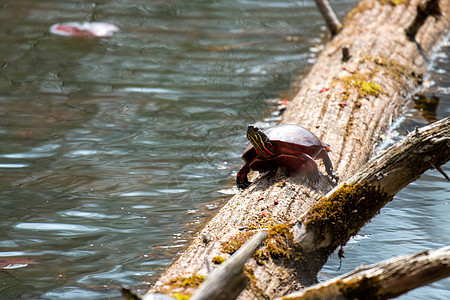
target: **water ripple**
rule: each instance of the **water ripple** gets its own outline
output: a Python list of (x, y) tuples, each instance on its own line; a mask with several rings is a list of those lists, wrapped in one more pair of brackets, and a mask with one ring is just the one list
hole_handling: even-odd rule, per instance
[(22, 168), (30, 166), (28, 165), (30, 164), (17, 163), (15, 164), (0, 164), (0, 168)]

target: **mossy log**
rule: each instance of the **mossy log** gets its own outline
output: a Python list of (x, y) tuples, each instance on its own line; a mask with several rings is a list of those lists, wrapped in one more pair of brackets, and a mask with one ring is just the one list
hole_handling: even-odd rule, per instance
[[(349, 14), (344, 21), (342, 29), (328, 44), (307, 76), (297, 86), (298, 91), (288, 105), (281, 123), (299, 124), (311, 130), (323, 141), (331, 145), (330, 157), (340, 178), (344, 181), (349, 178), (369, 160), (390, 124), (401, 114), (412, 92), (417, 91), (425, 77), (434, 50), (450, 28), (450, 0), (439, 0), (442, 18), (428, 17), (418, 30), (412, 42), (405, 33), (417, 14), (420, 1), (412, 0), (395, 5), (388, 1), (362, 0)], [(254, 271), (250, 283), (240, 295), (238, 299), (272, 299), (316, 282), (317, 273), (326, 261), (333, 248), (305, 253), (296, 247), (289, 229), (321, 198), (334, 187), (324, 174), (317, 186), (311, 186), (303, 175), (288, 177), (279, 171), (275, 177), (257, 179), (249, 188), (239, 192), (206, 223), (193, 238), (190, 244), (148, 292), (159, 292), (170, 295), (192, 294), (197, 287), (182, 287), (173, 285), (174, 280), (208, 275), (207, 261), (212, 262), (214, 257), (229, 257), (233, 247), (238, 248), (258, 229), (269, 228), (269, 236), (247, 265)], [(342, 48), (349, 50), (344, 60)]]
[(329, 299), (391, 299), (407, 292), (415, 288), (420, 287), (450, 276), (450, 245), (439, 249), (423, 251), (412, 255), (399, 256), (371, 265), (359, 267), (353, 271), (319, 284), (306, 288), (301, 291), (292, 293), (281, 298), (283, 300)]

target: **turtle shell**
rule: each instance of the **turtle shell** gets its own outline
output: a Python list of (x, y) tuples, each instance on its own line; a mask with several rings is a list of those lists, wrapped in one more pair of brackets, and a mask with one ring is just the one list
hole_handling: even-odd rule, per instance
[[(321, 142), (319, 138), (310, 131), (301, 126), (289, 124), (287, 125), (280, 125), (269, 128), (263, 131), (267, 135), (271, 142), (275, 144), (278, 148), (278, 154), (290, 154), (305, 153), (314, 158), (324, 149), (329, 148), (329, 145)], [(246, 162), (254, 160), (257, 156), (256, 151), (250, 142), (245, 149), (242, 157)]]

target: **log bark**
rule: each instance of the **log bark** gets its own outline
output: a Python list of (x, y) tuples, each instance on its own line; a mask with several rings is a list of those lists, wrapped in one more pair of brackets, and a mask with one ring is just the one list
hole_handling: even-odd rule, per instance
[(415, 254), (395, 257), (372, 265), (359, 267), (353, 271), (320, 284), (309, 287), (301, 291), (284, 296), (282, 300), (330, 299), (388, 299), (396, 297), (411, 290), (428, 284), (450, 276), (450, 246), (446, 246), (435, 250), (427, 250)]
[[(450, 31), (450, 0), (440, 0), (441, 18), (428, 17), (415, 36), (415, 42), (410, 41), (405, 32), (416, 16), (419, 1), (413, 0), (394, 6), (385, 1), (363, 0), (352, 10), (344, 21), (342, 29), (326, 47), (306, 78), (297, 87), (299, 91), (288, 104), (282, 123), (299, 124), (309, 129), (333, 148), (330, 157), (340, 178), (345, 180), (353, 174), (374, 154), (376, 144), (381, 141), (385, 130), (400, 114), (411, 93), (420, 87), (434, 49), (443, 36)], [(293, 238), (290, 227), (320, 199), (333, 188), (326, 176), (322, 176), (318, 186), (311, 186), (304, 176), (287, 177), (280, 171), (275, 177), (258, 179), (249, 188), (238, 193), (193, 237), (192, 242), (148, 292), (176, 293), (193, 294), (197, 286), (182, 286), (175, 284), (181, 280), (209, 275), (205, 260), (211, 261), (217, 257), (227, 258), (233, 251), (233, 245), (239, 247), (255, 229), (266, 228), (273, 232), (265, 242), (265, 247), (247, 264), (254, 274), (252, 281), (240, 295), (238, 299), (271, 299), (315, 282), (317, 273), (326, 261), (332, 249), (304, 253), (292, 243)], [(341, 51), (344, 46), (348, 47), (350, 58), (343, 62)], [(201, 237), (210, 236), (210, 240)]]

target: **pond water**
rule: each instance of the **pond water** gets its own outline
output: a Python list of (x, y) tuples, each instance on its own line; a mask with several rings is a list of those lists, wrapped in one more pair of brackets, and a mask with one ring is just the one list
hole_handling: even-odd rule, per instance
[[(280, 117), (272, 113), (279, 100), (288, 97), (291, 82), (306, 71), (322, 47), (325, 37), (323, 22), (312, 1), (222, 1), (126, 0), (96, 1), (15, 0), (0, 2), (0, 264), (0, 299), (120, 299), (119, 286), (126, 284), (141, 292), (186, 244), (190, 234), (234, 193), (234, 176), (241, 163), (240, 157), (245, 141), (245, 126), (250, 123), (276, 123)], [(333, 276), (363, 263), (372, 263), (391, 256), (449, 244), (449, 186), (437, 172), (431, 171), (403, 191), (348, 246), (341, 271), (336, 271), (338, 262), (333, 256), (322, 274)], [(73, 21), (111, 22), (120, 28), (120, 32), (110, 38), (81, 38), (55, 36), (48, 32), (52, 24)], [(437, 74), (446, 78), (431, 87), (427, 97), (434, 94), (441, 99), (437, 118), (448, 116), (450, 109), (448, 78), (449, 65), (447, 51), (440, 52)], [(450, 282), (445, 280), (403, 296), (408, 300), (423, 295), (438, 299), (449, 295)], [(334, 5), (341, 18), (356, 2), (348, 0)], [(414, 115), (405, 119), (401, 126), (408, 128), (427, 123)]]

